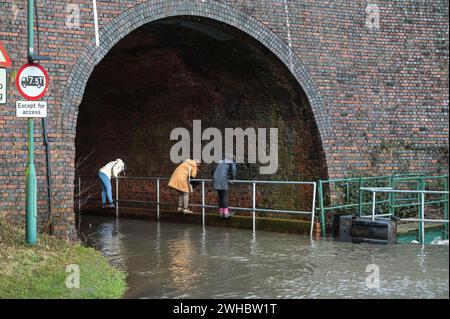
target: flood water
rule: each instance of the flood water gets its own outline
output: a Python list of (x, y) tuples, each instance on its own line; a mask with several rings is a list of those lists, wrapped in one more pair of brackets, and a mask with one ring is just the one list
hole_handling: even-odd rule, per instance
[[(388, 246), (380, 245), (341, 243), (330, 240), (312, 240), (307, 236), (260, 231), (254, 236), (251, 230), (216, 227), (203, 227), (199, 225), (154, 222), (146, 220), (120, 219), (83, 215), (80, 226), (80, 237), (88, 245), (100, 250), (113, 264), (126, 272), (128, 288), (124, 298), (449, 298), (449, 246), (402, 244)], [(379, 288), (374, 280), (369, 280), (376, 275), (379, 268)]]

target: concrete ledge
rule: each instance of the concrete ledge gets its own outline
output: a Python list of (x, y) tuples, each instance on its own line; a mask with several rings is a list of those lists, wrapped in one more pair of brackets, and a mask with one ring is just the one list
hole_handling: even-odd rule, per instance
[[(286, 233), (304, 234), (309, 235), (310, 227), (310, 221), (280, 218), (256, 217), (256, 230), (261, 230)], [(251, 216), (247, 216), (237, 215), (229, 219), (220, 218), (217, 213), (206, 211), (205, 222), (206, 226), (213, 226), (252, 229), (253, 225)], [(202, 225), (202, 214), (196, 213), (187, 215), (165, 210), (160, 210), (160, 222), (170, 222), (196, 224)], [(121, 207), (119, 211), (119, 217), (156, 220), (157, 216), (156, 211), (152, 209), (135, 208), (127, 207)], [(95, 206), (87, 206), (82, 209), (81, 215), (98, 215), (115, 217), (115, 209), (108, 208), (104, 209)], [(313, 233), (316, 237), (320, 235), (320, 224), (316, 221)]]

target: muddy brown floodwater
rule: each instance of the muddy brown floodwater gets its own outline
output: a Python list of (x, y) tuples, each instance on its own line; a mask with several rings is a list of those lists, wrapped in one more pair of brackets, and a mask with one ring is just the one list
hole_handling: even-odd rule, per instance
[[(83, 216), (79, 226), (80, 238), (88, 245), (100, 250), (113, 264), (126, 272), (128, 289), (124, 298), (449, 298), (449, 246), (402, 244), (388, 246), (380, 245), (341, 243), (330, 240), (312, 240), (307, 236), (259, 231), (254, 236), (251, 230), (215, 227), (203, 227), (198, 225), (169, 223), (159, 223), (147, 220), (119, 219), (94, 216)], [(379, 286), (374, 278), (379, 270)]]

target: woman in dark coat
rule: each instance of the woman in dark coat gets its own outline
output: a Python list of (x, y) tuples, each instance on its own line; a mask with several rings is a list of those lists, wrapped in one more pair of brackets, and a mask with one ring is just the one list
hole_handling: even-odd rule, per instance
[(231, 184), (236, 178), (237, 169), (236, 167), (236, 163), (233, 156), (224, 156), (226, 157), (214, 165), (211, 171), (213, 176), (213, 189), (217, 191), (218, 195), (218, 203), (219, 207), (220, 217), (228, 218), (231, 217), (228, 206), (229, 188), (229, 179), (230, 173), (232, 177)]

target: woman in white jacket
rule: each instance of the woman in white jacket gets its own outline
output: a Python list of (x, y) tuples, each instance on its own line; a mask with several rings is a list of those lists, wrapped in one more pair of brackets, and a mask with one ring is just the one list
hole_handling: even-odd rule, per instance
[(112, 198), (112, 194), (111, 177), (118, 177), (122, 170), (125, 175), (125, 163), (121, 159), (117, 159), (117, 160), (110, 162), (100, 169), (98, 173), (99, 178), (102, 190), (101, 197), (102, 195), (102, 208), (106, 208), (106, 200), (107, 198), (109, 203), (108, 207), (114, 208), (115, 206)]

